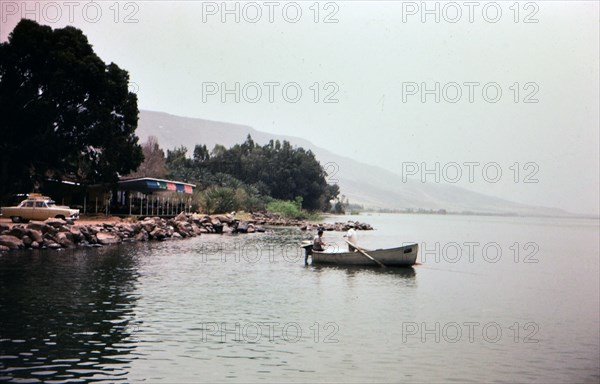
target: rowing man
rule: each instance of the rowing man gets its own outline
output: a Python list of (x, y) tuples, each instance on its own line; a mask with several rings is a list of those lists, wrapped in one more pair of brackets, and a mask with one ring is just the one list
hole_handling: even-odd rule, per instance
[[(344, 236), (345, 237), (346, 237), (348, 241), (354, 245), (358, 245), (357, 243), (358, 237), (353, 224), (350, 224), (350, 228)], [(348, 244), (348, 248), (349, 252), (353, 252), (356, 251), (355, 247), (350, 244)]]
[(326, 246), (326, 242), (325, 244), (322, 239), (323, 231), (324, 230), (319, 229), (317, 235), (314, 237), (313, 242), (313, 250), (316, 251), (324, 251), (324, 247)]

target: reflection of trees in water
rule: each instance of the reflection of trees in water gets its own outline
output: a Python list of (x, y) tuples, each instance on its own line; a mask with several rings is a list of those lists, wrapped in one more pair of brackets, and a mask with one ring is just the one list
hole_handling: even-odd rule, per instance
[(28, 253), (13, 253), (0, 258), (0, 377), (9, 378), (69, 379), (77, 377), (97, 379), (103, 377), (115, 380), (126, 373), (121, 366), (131, 359), (127, 356), (134, 347), (135, 334), (137, 327), (133, 320), (137, 276), (136, 261), (132, 248), (122, 247), (111, 247), (102, 249), (55, 252), (51, 251), (40, 251)]

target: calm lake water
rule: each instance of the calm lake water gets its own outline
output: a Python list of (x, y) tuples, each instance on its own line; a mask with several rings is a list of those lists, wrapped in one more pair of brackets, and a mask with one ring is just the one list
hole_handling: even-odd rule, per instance
[[(368, 249), (416, 242), (420, 244), (419, 259), (423, 264), (410, 269), (343, 268), (306, 266), (298, 242), (314, 235), (294, 229), (278, 229), (262, 234), (231, 236), (207, 235), (188, 240), (55, 252), (30, 251), (0, 256), (0, 381), (39, 382), (114, 381), (133, 382), (415, 382), (596, 382), (600, 381), (599, 262), (599, 220), (367, 214), (356, 217), (330, 218), (336, 220), (358, 219), (372, 224), (377, 230), (359, 233), (359, 243)], [(327, 232), (325, 240), (342, 248), (341, 233)]]

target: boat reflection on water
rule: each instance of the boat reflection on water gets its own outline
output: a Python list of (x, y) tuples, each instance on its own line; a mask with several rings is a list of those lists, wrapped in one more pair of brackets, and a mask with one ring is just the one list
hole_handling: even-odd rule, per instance
[(342, 275), (348, 278), (348, 283), (352, 284), (353, 281), (362, 277), (369, 278), (375, 278), (381, 281), (398, 280), (390, 283), (395, 285), (398, 284), (403, 286), (412, 288), (417, 286), (417, 273), (413, 267), (381, 268), (377, 266), (344, 266), (323, 264), (305, 265), (307, 269), (317, 272), (320, 277), (334, 275)]
[[(381, 268), (377, 266), (345, 266), (325, 264), (306, 265), (306, 272), (315, 275), (317, 291), (324, 301), (330, 304), (336, 301), (338, 295), (348, 300), (354, 300), (359, 297), (365, 298), (382, 295), (389, 297), (403, 297), (404, 302), (411, 302), (411, 298), (416, 294), (418, 285), (417, 273), (416, 268), (411, 267), (389, 268)], [(383, 289), (388, 291), (385, 294), (379, 291)], [(390, 290), (391, 286), (395, 289)]]
[(416, 270), (412, 267), (381, 268), (377, 266), (345, 266), (321, 264), (309, 265), (304, 266), (308, 269), (315, 270), (316, 272), (333, 271), (343, 271), (349, 276), (354, 276), (360, 274), (370, 274), (389, 275), (407, 279), (414, 279), (416, 276)]

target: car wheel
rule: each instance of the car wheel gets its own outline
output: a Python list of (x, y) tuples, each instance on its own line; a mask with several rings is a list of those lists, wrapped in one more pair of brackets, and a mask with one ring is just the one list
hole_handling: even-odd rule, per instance
[(12, 216), (11, 219), (13, 223), (20, 223), (22, 222), (22, 218), (18, 216)]
[(57, 215), (56, 217), (55, 215), (55, 218), (65, 220), (65, 216), (61, 215)]

